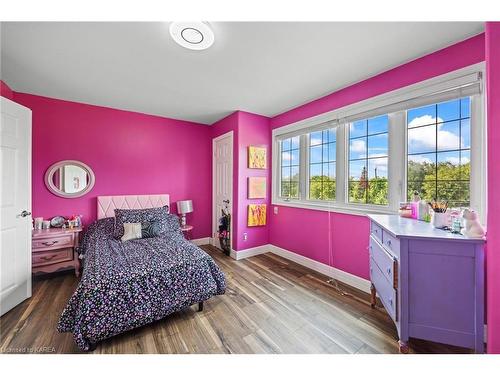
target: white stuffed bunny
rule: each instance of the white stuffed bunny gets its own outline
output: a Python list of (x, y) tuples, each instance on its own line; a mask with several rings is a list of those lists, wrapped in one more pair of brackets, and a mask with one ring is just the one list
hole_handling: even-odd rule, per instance
[(483, 238), (485, 234), (485, 230), (484, 229), (479, 222), (477, 214), (474, 210), (464, 209), (462, 215), (463, 221), (464, 219), (465, 228), (462, 229), (461, 232), (464, 236), (471, 238)]

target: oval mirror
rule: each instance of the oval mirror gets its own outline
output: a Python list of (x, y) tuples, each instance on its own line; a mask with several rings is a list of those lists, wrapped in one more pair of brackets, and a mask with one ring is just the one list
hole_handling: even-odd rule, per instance
[(66, 198), (75, 198), (83, 196), (93, 188), (95, 181), (95, 177), (91, 168), (87, 165), (79, 161), (73, 160), (65, 160), (53, 164), (47, 171), (45, 175), (45, 183), (48, 189), (55, 195)]

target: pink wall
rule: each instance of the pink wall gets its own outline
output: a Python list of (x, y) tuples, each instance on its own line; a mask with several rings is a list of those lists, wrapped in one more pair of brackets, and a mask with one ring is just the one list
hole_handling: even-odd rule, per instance
[[(263, 245), (269, 243), (269, 228), (270, 224), (262, 227), (247, 227), (247, 207), (249, 203), (267, 203), (269, 211), (270, 193), (270, 142), (269, 119), (266, 117), (241, 111), (237, 111), (212, 125), (212, 139), (233, 130), (233, 226), (232, 241), (233, 249), (237, 250), (242, 250)], [(268, 149), (268, 170), (263, 170), (247, 169), (247, 146), (254, 145), (266, 146)], [(266, 199), (247, 199), (247, 178), (250, 176), (264, 176), (268, 177), (268, 194)], [(243, 240), (244, 232), (248, 234), (247, 241)]]
[(10, 87), (4, 82), (1, 79), (0, 81), (0, 96), (2, 96), (8, 99), (13, 100), (14, 100), (14, 94)]
[[(269, 244), (269, 237), (270, 183), (271, 157), (269, 123), (269, 118), (245, 112), (239, 111), (238, 163), (238, 204), (237, 235), (235, 245), (235, 250), (241, 250), (263, 245)], [(256, 204), (263, 203), (267, 204), (267, 225), (259, 227), (247, 227), (247, 216), (248, 204), (252, 203)], [(267, 148), (267, 170), (253, 169), (248, 169), (248, 145), (259, 146), (263, 146)], [(248, 199), (248, 177), (255, 177), (253, 176), (267, 177), (268, 183), (268, 190), (266, 199)], [(247, 239), (245, 242), (242, 234), (247, 233)]]
[(487, 22), (486, 27), (486, 57), (487, 81), (488, 157), (488, 215), (487, 219), (488, 225), (487, 242), (487, 306), (488, 328), (488, 353), (500, 353), (500, 218), (498, 214), (500, 210), (500, 171), (499, 167), (500, 153), (499, 147), (500, 141), (500, 22)]
[(276, 116), (271, 119), (271, 125), (273, 129), (310, 117), (355, 103), (368, 98), (409, 85), (480, 62), (484, 60), (484, 33), (466, 40), (399, 66), (373, 77), (320, 98)]
[(369, 280), (368, 245), (369, 222), (366, 217), (346, 214), (332, 213), (316, 210), (292, 208), (284, 206), (279, 206), (278, 214), (271, 214), (270, 243), (277, 246), (325, 264), (330, 265)]
[[(369, 224), (367, 219), (359, 216), (283, 207), (279, 207), (279, 214), (271, 214), (270, 239), (271, 244), (299, 253), (304, 256), (335, 267), (358, 276), (368, 279), (368, 253), (365, 249), (368, 245)], [(473, 64), (484, 61), (484, 33), (430, 54), (348, 87), (271, 118), (271, 128), (273, 129), (381, 94)], [(329, 259), (329, 253), (333, 253), (333, 264)]]
[[(210, 130), (209, 126), (165, 118), (19, 93), (14, 93), (15, 101), (33, 110), (33, 202), (32, 207), (34, 216), (51, 217), (57, 215), (83, 214), (84, 224), (96, 219), (96, 196), (104, 195), (169, 193), (173, 211), (177, 200), (193, 199), (194, 213), (188, 215), (188, 223), (194, 225), (193, 238), (209, 237), (211, 232), (210, 221), (206, 219), (211, 216), (211, 192)], [(96, 177), (96, 184), (90, 193), (80, 198), (66, 199), (55, 196), (48, 191), (44, 183), (44, 173), (52, 163), (67, 159), (81, 160), (92, 168)]]

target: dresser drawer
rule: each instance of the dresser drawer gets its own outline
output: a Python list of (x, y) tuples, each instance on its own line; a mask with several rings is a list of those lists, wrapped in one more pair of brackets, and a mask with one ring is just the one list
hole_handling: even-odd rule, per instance
[(54, 236), (47, 238), (37, 238), (32, 240), (32, 248), (34, 252), (51, 250), (63, 248), (68, 247), (73, 247), (74, 243), (74, 239), (73, 234), (67, 234), (69, 235)]
[(69, 261), (73, 260), (73, 248), (67, 248), (65, 249), (34, 253), (32, 256), (32, 261), (33, 267), (42, 266), (65, 261)]
[(376, 263), (372, 257), (370, 257), (370, 275), (371, 281), (375, 287), (378, 295), (388, 313), (394, 321), (398, 321), (397, 291), (393, 287), (392, 283), (389, 282)]
[(382, 228), (372, 221), (371, 223), (370, 230), (371, 235), (377, 239), (382, 244), (383, 232)]
[(383, 232), (383, 245), (391, 252), (398, 256), (399, 256), (399, 248), (400, 244), (398, 239), (391, 234), (385, 230)]
[(384, 276), (387, 280), (394, 288), (398, 288), (398, 262), (396, 258), (385, 250), (373, 237), (370, 237), (370, 255), (373, 260), (381, 271)]

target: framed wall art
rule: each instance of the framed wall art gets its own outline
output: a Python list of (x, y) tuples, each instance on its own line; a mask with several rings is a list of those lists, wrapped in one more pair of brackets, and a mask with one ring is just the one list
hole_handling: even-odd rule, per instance
[(248, 146), (248, 168), (253, 169), (267, 169), (267, 151), (266, 147), (252, 146)]
[(248, 199), (257, 199), (261, 198), (262, 199), (266, 198), (267, 178), (265, 177), (248, 177)]
[(249, 204), (248, 207), (248, 221), (247, 226), (250, 227), (258, 226), (262, 226), (266, 225), (266, 204)]

